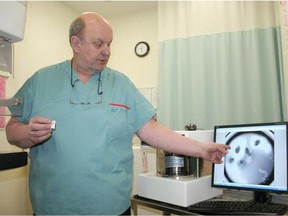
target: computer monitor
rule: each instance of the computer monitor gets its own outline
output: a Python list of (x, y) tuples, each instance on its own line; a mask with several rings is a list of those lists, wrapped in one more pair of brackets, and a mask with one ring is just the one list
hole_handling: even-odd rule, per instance
[(249, 190), (254, 192), (254, 200), (258, 202), (269, 202), (271, 199), (271, 193), (284, 193), (288, 192), (288, 182), (287, 178), (288, 166), (288, 140), (287, 142), (288, 136), (287, 122), (275, 122), (271, 123), (240, 124), (236, 125), (220, 125), (214, 127), (214, 142), (228, 144), (231, 148), (223, 160), (223, 164), (213, 164), (212, 171), (212, 187), (241, 190)]

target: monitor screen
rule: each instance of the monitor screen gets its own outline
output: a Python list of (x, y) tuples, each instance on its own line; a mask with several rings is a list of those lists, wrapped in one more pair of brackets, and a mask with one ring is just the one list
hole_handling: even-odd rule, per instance
[(288, 192), (287, 173), (287, 150), (288, 146), (287, 137), (287, 122), (279, 122), (277, 123), (245, 124), (237, 125), (223, 125), (214, 127), (214, 142), (228, 144), (231, 148), (223, 160), (223, 164), (213, 164), (212, 173), (212, 186), (223, 188), (245, 190), (269, 192), (281, 193)]

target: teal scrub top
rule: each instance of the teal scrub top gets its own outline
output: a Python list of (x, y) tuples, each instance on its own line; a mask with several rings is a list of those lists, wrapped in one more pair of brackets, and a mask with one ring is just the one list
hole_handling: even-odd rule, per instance
[[(24, 99), (23, 116), (17, 119), (22, 122), (28, 123), (30, 118), (36, 116), (46, 117), (56, 121), (56, 128), (48, 140), (31, 148), (30, 153), (31, 164), (29, 180), (30, 196), (34, 214), (82, 214), (99, 215), (104, 214), (115, 215), (123, 213), (130, 205), (130, 197), (132, 182), (133, 163), (132, 138), (136, 131), (151, 119), (156, 113), (153, 107), (141, 94), (125, 75), (109, 68), (104, 69), (101, 73), (102, 96), (97, 94), (99, 73), (94, 75), (85, 85), (79, 79), (78, 75), (73, 71), (72, 79), (70, 72), (70, 60), (44, 68), (36, 72), (32, 77), (28, 79), (15, 96)], [(79, 105), (73, 104), (69, 101), (91, 103), (91, 105)], [(102, 103), (93, 104), (102, 97)], [(72, 87), (71, 82), (76, 84)]]

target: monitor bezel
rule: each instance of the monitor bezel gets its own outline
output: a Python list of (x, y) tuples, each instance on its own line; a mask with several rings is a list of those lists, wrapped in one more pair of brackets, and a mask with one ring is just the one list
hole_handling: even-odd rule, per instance
[(287, 186), (286, 184), (286, 190), (275, 190), (268, 188), (255, 188), (243, 186), (223, 185), (215, 184), (214, 179), (215, 168), (215, 164), (213, 163), (212, 162), (211, 181), (211, 187), (225, 189), (240, 190), (247, 191), (262, 192), (275, 193), (279, 194), (288, 193), (288, 122), (268, 122), (264, 123), (256, 123), (240, 124), (218, 125), (214, 126), (214, 134), (213, 139), (215, 143), (216, 139), (216, 130), (219, 128), (228, 128), (245, 127), (266, 126), (285, 125), (286, 129), (285, 128), (286, 134), (286, 154), (287, 162), (286, 169), (287, 167), (286, 174), (287, 172), (286, 179)]

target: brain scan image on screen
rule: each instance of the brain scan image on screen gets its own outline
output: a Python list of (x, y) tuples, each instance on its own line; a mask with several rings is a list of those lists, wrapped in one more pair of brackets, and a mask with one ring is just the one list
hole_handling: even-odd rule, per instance
[(234, 134), (230, 133), (227, 134), (227, 140), (226, 144), (231, 146), (231, 148), (225, 158), (224, 164), (224, 168), (225, 176), (228, 181), (237, 183), (252, 184), (261, 184), (266, 185), (271, 184), (274, 178), (274, 142), (271, 133), (273, 136), (273, 132), (254, 131), (250, 132), (239, 132)]

